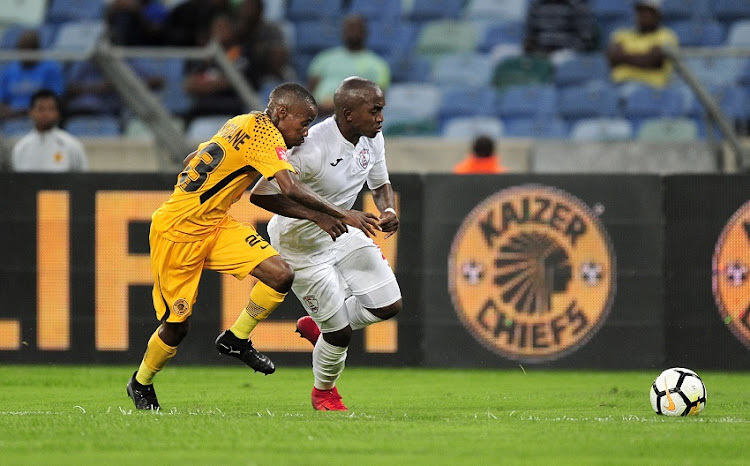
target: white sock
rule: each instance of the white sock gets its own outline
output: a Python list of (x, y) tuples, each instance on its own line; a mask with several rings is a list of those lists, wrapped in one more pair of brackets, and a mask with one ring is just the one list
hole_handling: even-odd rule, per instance
[(316, 342), (313, 352), (313, 373), (315, 378), (314, 387), (320, 390), (329, 390), (335, 386), (336, 381), (344, 370), (348, 347), (339, 347), (326, 342), (322, 335)]
[(349, 317), (350, 326), (354, 330), (360, 329), (372, 324), (383, 321), (383, 319), (377, 317), (369, 311), (353, 296), (351, 296), (345, 300), (346, 309)]

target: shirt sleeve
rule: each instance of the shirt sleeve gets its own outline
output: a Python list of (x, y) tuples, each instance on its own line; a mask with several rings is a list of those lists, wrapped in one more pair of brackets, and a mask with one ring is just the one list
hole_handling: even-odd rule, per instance
[(256, 185), (252, 190), (252, 194), (265, 195), (273, 195), (282, 194), (281, 189), (280, 189), (276, 180), (270, 180), (263, 178)]
[(385, 148), (382, 133), (379, 133), (375, 140), (379, 143), (377, 146), (378, 150), (376, 160), (368, 174), (367, 183), (369, 189), (374, 190), (388, 183), (390, 184), (385, 155)]
[(266, 116), (259, 114), (254, 117), (254, 124), (247, 124), (243, 127), (248, 131), (249, 137), (249, 143), (244, 155), (246, 164), (251, 166), (260, 173), (264, 178), (269, 179), (273, 178), (278, 171), (285, 170), (294, 171), (293, 167), (287, 160), (287, 152), (286, 145), (281, 134)]

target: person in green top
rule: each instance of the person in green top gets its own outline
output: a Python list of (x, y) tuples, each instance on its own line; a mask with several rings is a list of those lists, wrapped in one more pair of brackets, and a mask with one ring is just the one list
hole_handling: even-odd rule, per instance
[(344, 18), (342, 25), (342, 37), (343, 45), (321, 51), (312, 60), (307, 71), (308, 79), (307, 87), (313, 93), (318, 104), (319, 118), (325, 118), (333, 113), (333, 95), (335, 90), (344, 79), (352, 76), (356, 76), (373, 81), (384, 90), (390, 85), (391, 73), (389, 64), (366, 46), (367, 34), (367, 24), (363, 16), (352, 14)]

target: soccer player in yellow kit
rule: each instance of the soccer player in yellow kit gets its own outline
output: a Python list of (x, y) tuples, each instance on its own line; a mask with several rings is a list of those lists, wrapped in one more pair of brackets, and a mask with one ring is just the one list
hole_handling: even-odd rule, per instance
[(239, 222), (228, 215), (228, 209), (260, 176), (277, 181), (285, 195), (297, 202), (316, 211), (313, 221), (334, 239), (347, 231), (348, 224), (373, 234), (378, 227), (376, 216), (358, 211), (341, 209), (330, 203), (299, 182), (286, 158), (287, 149), (302, 144), (317, 113), (316, 99), (303, 87), (293, 83), (284, 83), (272, 90), (266, 111), (240, 115), (231, 119), (208, 141), (203, 143), (186, 159), (187, 165), (179, 175), (172, 196), (153, 214), (149, 240), (151, 264), (154, 279), (153, 302), (160, 324), (149, 340), (141, 365), (128, 382), (126, 388), (137, 409), (160, 409), (152, 379), (176, 353), (178, 345), (186, 336), (203, 268), (233, 275), (240, 280), (251, 274), (259, 280), (250, 292), (249, 302), (232, 327), (219, 335), (215, 344), (220, 353), (237, 358), (255, 370), (267, 374), (275, 372), (274, 362), (253, 347), (249, 337), (251, 331), (283, 301), (294, 280), (293, 270), (257, 232), (252, 225)]

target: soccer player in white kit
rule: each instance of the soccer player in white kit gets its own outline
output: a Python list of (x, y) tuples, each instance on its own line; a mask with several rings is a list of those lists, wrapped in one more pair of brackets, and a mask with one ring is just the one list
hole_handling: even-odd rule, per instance
[[(367, 233), (353, 227), (335, 240), (318, 226), (326, 222), (326, 215), (309, 210), (283, 196), (273, 181), (261, 180), (250, 195), (253, 203), (276, 214), (268, 224), (268, 233), (273, 246), (292, 267), (295, 273), (292, 289), (309, 315), (298, 320), (298, 332), (314, 344), (312, 405), (317, 410), (347, 411), (336, 388), (336, 382), (343, 370), (352, 331), (395, 316), (402, 308), (401, 292), (393, 272), (380, 250)], [(380, 214), (378, 225), (387, 237), (398, 229), (399, 223), (395, 210), (394, 197), (386, 167), (384, 139), (381, 133), (385, 100), (383, 90), (372, 81), (357, 77), (350, 77), (343, 81), (334, 94), (335, 115), (312, 127), (304, 143), (289, 152), (288, 158), (302, 182), (330, 202), (343, 209), (351, 209), (366, 181)]]

